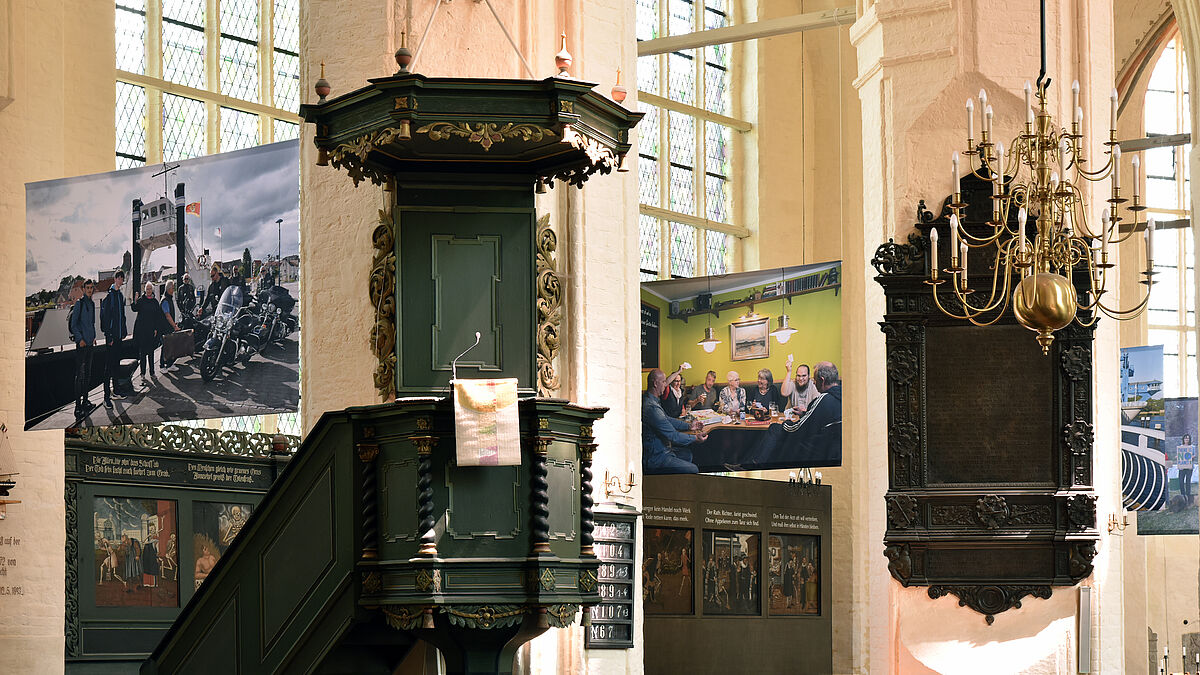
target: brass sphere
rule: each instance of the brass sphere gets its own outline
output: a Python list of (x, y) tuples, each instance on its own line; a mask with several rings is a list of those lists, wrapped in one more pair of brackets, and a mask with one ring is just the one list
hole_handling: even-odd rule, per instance
[(1049, 347), (1053, 340), (1053, 332), (1067, 326), (1075, 317), (1077, 306), (1077, 298), (1075, 290), (1070, 281), (1062, 275), (1050, 273), (1039, 273), (1023, 278), (1013, 293), (1013, 312), (1019, 323), (1025, 327), (1038, 333), (1037, 341), (1042, 345), (1043, 353), (1048, 353)]

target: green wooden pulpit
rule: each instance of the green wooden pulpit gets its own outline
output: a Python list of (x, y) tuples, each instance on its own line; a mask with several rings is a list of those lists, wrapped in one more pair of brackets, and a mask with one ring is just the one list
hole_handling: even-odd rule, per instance
[[(548, 217), (535, 214), (534, 192), (556, 184), (580, 187), (592, 176), (618, 170), (630, 147), (627, 134), (641, 116), (592, 91), (593, 84), (559, 76), (540, 81), (426, 77), (402, 72), (331, 100), (319, 82), (320, 104), (301, 106), (302, 117), (315, 125), (319, 164), (345, 171), (355, 184), (380, 185), (391, 197), (372, 228), (375, 253), (367, 302), (376, 314), (370, 340), (378, 361), (374, 384), (389, 403), (325, 414), (231, 548), (143, 668), (143, 672), (235, 672), (392, 673), (417, 638), (439, 647), (451, 673), (511, 673), (516, 648), (551, 626), (566, 626), (600, 602), (592, 534), (592, 426), (606, 411), (551, 397), (559, 386), (556, 368), (561, 301), (555, 258), (557, 238)], [(459, 378), (517, 378), (522, 462), (517, 466), (458, 467), (449, 383), (455, 367)]]

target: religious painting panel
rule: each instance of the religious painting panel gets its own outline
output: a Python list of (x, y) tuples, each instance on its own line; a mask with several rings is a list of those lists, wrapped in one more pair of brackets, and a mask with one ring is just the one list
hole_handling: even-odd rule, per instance
[(768, 557), (768, 613), (773, 616), (819, 615), (821, 611), (820, 602), (821, 595), (820, 586), (822, 571), (820, 567), (820, 537), (812, 535), (780, 534), (771, 533), (768, 537), (767, 553)]
[(645, 528), (642, 571), (643, 607), (646, 614), (692, 614), (694, 610), (694, 566), (693, 529), (676, 527), (649, 528)]
[(193, 502), (193, 573), (194, 587), (198, 589), (245, 525), (253, 510), (253, 505), (244, 503), (227, 503)]
[(97, 607), (179, 607), (179, 546), (177, 532), (177, 508), (174, 500), (135, 499), (113, 496), (96, 496), (94, 500), (93, 521), (95, 572), (95, 601)]
[(704, 615), (729, 615), (756, 616), (761, 614), (761, 583), (760, 534), (756, 533), (710, 530), (705, 529), (703, 533), (703, 581), (704, 585), (703, 608)]

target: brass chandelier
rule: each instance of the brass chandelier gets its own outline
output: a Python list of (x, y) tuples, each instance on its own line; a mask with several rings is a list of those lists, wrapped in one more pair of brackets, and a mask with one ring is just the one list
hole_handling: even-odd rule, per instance
[[(1153, 218), (1146, 223), (1146, 265), (1141, 283), (1147, 286), (1144, 299), (1124, 310), (1104, 302), (1110, 268), (1109, 247), (1127, 240), (1138, 228), (1144, 208), (1138, 197), (1140, 158), (1133, 157), (1134, 186), (1131, 202), (1120, 194), (1120, 148), (1116, 140), (1117, 92), (1112, 90), (1109, 137), (1104, 144), (1105, 164), (1090, 171), (1085, 154), (1088, 147), (1081, 130), (1083, 116), (1077, 80), (1072, 86), (1074, 117), (1069, 129), (1057, 125), (1048, 110), (1047, 91), (1050, 80), (1045, 77), (1045, 4), (1042, 0), (1042, 66), (1035, 91), (1027, 81), (1024, 88), (1027, 117), (1023, 130), (1006, 146), (993, 140), (992, 110), (982, 89), (978, 97), (982, 121), (979, 143), (974, 138), (974, 100), (967, 100), (967, 146), (963, 154), (980, 159), (974, 176), (991, 184), (991, 220), (973, 235), (961, 223), (966, 206), (961, 190), (958, 152), (952, 156), (953, 182), (950, 210), (949, 266), (939, 273), (937, 229), (931, 229), (930, 279), (936, 304), (944, 314), (982, 326), (997, 322), (1011, 299), (1013, 314), (1019, 323), (1034, 332), (1044, 354), (1048, 354), (1055, 332), (1075, 320), (1088, 327), (1102, 314), (1121, 320), (1136, 318), (1147, 306), (1153, 274)], [(983, 293), (970, 288), (967, 265), (968, 253), (972, 249), (993, 255), (991, 290)], [(1111, 179), (1109, 206), (1093, 226), (1081, 185)], [(1087, 271), (1088, 288), (1083, 298), (1077, 294), (1073, 276)], [(1122, 235), (1120, 210), (1125, 204), (1133, 225)], [(956, 301), (949, 310), (942, 299), (946, 282)], [(1017, 211), (1015, 228), (1008, 223), (1013, 209)], [(1032, 232), (1026, 228), (1028, 217), (1036, 219)]]

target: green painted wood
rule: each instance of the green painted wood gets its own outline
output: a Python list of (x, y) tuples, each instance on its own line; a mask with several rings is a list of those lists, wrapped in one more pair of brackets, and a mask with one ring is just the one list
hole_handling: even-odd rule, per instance
[(229, 597), (226, 604), (196, 643), (195, 647), (179, 665), (178, 675), (210, 675), (214, 673), (240, 673), (237, 660), (239, 640), (237, 614), (237, 596)]
[(398, 388), (402, 393), (444, 395), (448, 388), (452, 360), (475, 342), (475, 331), (480, 333), (480, 344), (458, 362), (459, 377), (516, 377), (520, 388), (530, 392), (535, 388), (534, 295), (534, 222), (533, 193), (529, 185), (478, 187), (431, 185), (408, 182), (397, 189), (398, 235), (396, 243), (398, 316)]

